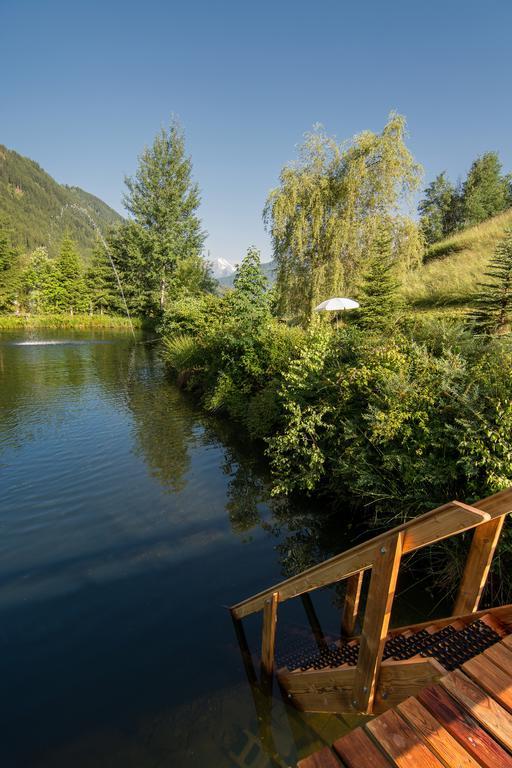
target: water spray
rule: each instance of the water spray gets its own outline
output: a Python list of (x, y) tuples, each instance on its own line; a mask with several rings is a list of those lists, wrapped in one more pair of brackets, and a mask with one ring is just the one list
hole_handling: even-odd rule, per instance
[(68, 208), (71, 208), (81, 213), (86, 217), (98, 236), (106, 252), (116, 279), (117, 283), (124, 305), (126, 313), (134, 340), (136, 339), (133, 324), (125, 296), (118, 271), (112, 258), (111, 253), (105, 238), (102, 233), (98, 225), (86, 208), (74, 203), (69, 203), (62, 207), (60, 215), (62, 219), (63, 211)]

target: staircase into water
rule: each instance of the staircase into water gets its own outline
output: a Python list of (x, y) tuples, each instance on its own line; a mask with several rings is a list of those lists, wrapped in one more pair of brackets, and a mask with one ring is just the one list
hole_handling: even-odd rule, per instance
[[(301, 711), (377, 715), (399, 705), (405, 700), (463, 668), (494, 648), (512, 632), (512, 605), (499, 606), (482, 611), (478, 607), (506, 516), (512, 511), (512, 492), (511, 488), (469, 505), (456, 499), (240, 602), (230, 609), (239, 637), (243, 639), (242, 619), (253, 613), (262, 611), (261, 686), (267, 687), (275, 674), (284, 697)], [(433, 621), (390, 629), (390, 618), (398, 575), (403, 555), (472, 530), (472, 538), (452, 615)], [(302, 597), (315, 638), (313, 643), (296, 640), (294, 646), (276, 653), (276, 632), (279, 604), (298, 596)], [(314, 615), (309, 593), (341, 580), (347, 582), (339, 637), (323, 636)], [(370, 576), (364, 611), (361, 598), (364, 573), (370, 571)]]

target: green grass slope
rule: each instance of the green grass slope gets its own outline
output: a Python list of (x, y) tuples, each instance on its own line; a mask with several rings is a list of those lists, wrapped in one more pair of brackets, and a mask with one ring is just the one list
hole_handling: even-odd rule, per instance
[(68, 231), (76, 242), (83, 259), (88, 260), (95, 241), (94, 228), (83, 214), (67, 206), (75, 204), (87, 208), (102, 231), (122, 220), (121, 216), (98, 198), (77, 187), (69, 187), (58, 183), (34, 161), (0, 145), (0, 219), (10, 228), (15, 243), (24, 251), (30, 251), (41, 245), (48, 247), (50, 253), (55, 254), (64, 231)]
[(426, 252), (424, 264), (408, 276), (404, 289), (404, 294), (407, 301), (418, 307), (445, 307), (470, 305), (477, 290), (477, 284), (481, 282), (488, 263), (499, 241), (504, 235), (505, 228), (512, 227), (512, 209), (509, 210), (478, 225), (462, 231), (430, 247)]

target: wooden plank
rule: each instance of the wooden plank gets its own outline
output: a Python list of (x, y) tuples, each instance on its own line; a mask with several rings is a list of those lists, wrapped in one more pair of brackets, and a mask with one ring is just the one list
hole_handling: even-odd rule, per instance
[(440, 680), (440, 684), (469, 711), (474, 718), (490, 733), (508, 749), (512, 750), (512, 717), (504, 708), (471, 681), (468, 677), (457, 669)]
[(346, 591), (341, 626), (342, 635), (351, 636), (354, 631), (357, 618), (363, 581), (364, 575), (364, 570), (347, 579)]
[[(390, 536), (404, 532), (403, 553), (409, 552), (453, 535), (470, 529), (490, 519), (492, 514), (479, 508), (480, 503), (470, 506), (458, 501), (452, 501), (372, 539), (306, 570), (235, 605), (230, 609), (236, 618), (242, 618), (263, 608), (266, 600), (277, 590), (280, 595), (280, 602), (349, 577), (371, 567), (373, 563), (373, 556)], [(509, 495), (501, 500), (498, 509), (507, 508), (501, 514), (512, 511), (512, 488)]]
[(262, 671), (268, 678), (273, 674), (275, 646), (275, 640), (277, 620), (277, 609), (279, 598), (279, 592), (274, 592), (271, 597), (265, 603), (263, 614), (262, 643), (261, 660)]
[(371, 732), (374, 738), (398, 768), (444, 768), (442, 763), (430, 750), (413, 728), (393, 710), (389, 711), (366, 724), (366, 728)]
[(485, 586), (492, 561), (506, 517), (502, 516), (488, 521), (475, 529), (469, 553), (467, 558), (461, 583), (453, 611), (454, 615), (469, 613), (477, 610), (483, 590)]
[(390, 768), (390, 764), (387, 759), (361, 727), (350, 732), (350, 733), (334, 742), (333, 749), (341, 758), (344, 764), (348, 768), (361, 768), (362, 755), (364, 758), (365, 765), (369, 768)]
[(434, 717), (417, 699), (411, 697), (397, 706), (400, 714), (421, 736), (431, 749), (448, 768), (478, 768), (479, 764)]
[(425, 686), (439, 681), (446, 673), (445, 669), (436, 659), (411, 660), (401, 661), (387, 661), (381, 664), (372, 713), (377, 714), (396, 706), (405, 699), (418, 693)]
[[(312, 670), (304, 672), (281, 670), (277, 673), (277, 680), (291, 703), (302, 711), (339, 713), (353, 712), (353, 693), (356, 676), (356, 667), (344, 667), (337, 669)], [(385, 662), (381, 667), (374, 704), (374, 712), (383, 712), (399, 703), (409, 696), (414, 695), (427, 685), (438, 681), (447, 672), (435, 659), (425, 659), (420, 661)]]
[(372, 572), (361, 637), (354, 689), (353, 708), (364, 713), (371, 713), (384, 645), (386, 639), (402, 553), (404, 532), (389, 537), (379, 546)]
[(301, 711), (316, 712), (346, 713), (352, 711), (353, 690), (354, 686), (356, 667), (347, 667), (341, 669), (319, 670), (304, 672), (291, 672), (280, 670), (277, 674), (278, 681), (290, 703)]
[(484, 768), (512, 768), (512, 759), (494, 739), (480, 727), (464, 708), (447, 694), (440, 685), (425, 687), (417, 696), (418, 700), (475, 759)]
[(340, 762), (332, 751), (327, 747), (326, 747), (299, 761), (296, 768), (341, 768)]
[(328, 645), (317, 615), (311, 598), (309, 594), (306, 593), (300, 596), (313, 634), (319, 650), (327, 649)]
[(508, 635), (502, 639), (502, 641), (507, 648), (512, 649), (512, 635)]
[(490, 647), (483, 652), (484, 657), (489, 659), (498, 667), (509, 674), (512, 673), (512, 644), (509, 649), (503, 642), (499, 642)]
[[(512, 678), (509, 673), (498, 667), (488, 658), (481, 654), (466, 662), (462, 667), (463, 672), (473, 679), (476, 683), (506, 709), (512, 713)], [(511, 667), (508, 671), (512, 671)]]

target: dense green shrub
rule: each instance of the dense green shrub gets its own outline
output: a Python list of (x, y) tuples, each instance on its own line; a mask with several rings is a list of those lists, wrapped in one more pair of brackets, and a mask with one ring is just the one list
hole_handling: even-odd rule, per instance
[(512, 484), (512, 353), (507, 341), (484, 345), (474, 340), (470, 345), (462, 332), (453, 348), (438, 338), (431, 346), (400, 333), (391, 338), (365, 335), (352, 328), (330, 335), (323, 329), (311, 335), (308, 344), (286, 372), (280, 395), (284, 416), (282, 429), (270, 439), (268, 449), (278, 492), (325, 490), (367, 503), (374, 502), (375, 509), (387, 515), (391, 509), (405, 514), (426, 509), (451, 497), (478, 497)]

